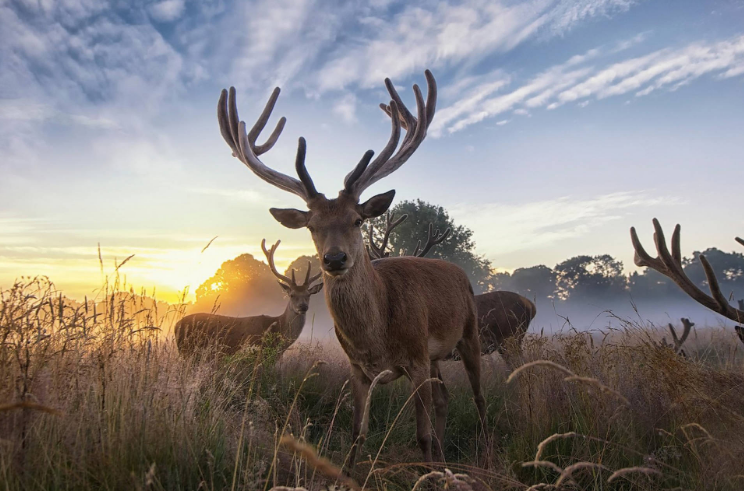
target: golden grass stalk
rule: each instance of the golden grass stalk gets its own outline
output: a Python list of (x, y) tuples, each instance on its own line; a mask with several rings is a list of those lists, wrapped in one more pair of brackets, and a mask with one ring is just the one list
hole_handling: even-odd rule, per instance
[(578, 376), (573, 376), (565, 377), (564, 381), (569, 382), (577, 382), (586, 383), (594, 386), (602, 392), (613, 395), (622, 401), (625, 405), (630, 406), (630, 401), (620, 393), (603, 384), (598, 380), (594, 378), (588, 377)]
[(575, 432), (568, 432), (560, 434), (557, 433), (550, 436), (538, 444), (537, 450), (534, 461), (539, 461), (546, 446), (550, 443), (557, 440), (562, 439), (576, 437), (585, 437)]
[(563, 474), (563, 469), (555, 463), (548, 461), (540, 461), (534, 460), (536, 461), (531, 461), (522, 463), (522, 467), (535, 467), (537, 468), (542, 467), (551, 469), (559, 474)]
[(441, 479), (445, 477), (445, 473), (438, 471), (432, 471), (425, 474), (420, 477), (419, 478), (414, 485), (411, 491), (415, 491), (419, 489), (428, 479), (432, 478), (436, 478)]
[(308, 464), (323, 475), (327, 477), (341, 482), (350, 488), (356, 490), (361, 490), (360, 486), (352, 479), (344, 475), (341, 469), (332, 464), (327, 458), (318, 456), (315, 450), (312, 446), (300, 442), (290, 436), (283, 436), (280, 440), (280, 446), (287, 448), (301, 455), (306, 460)]
[(536, 360), (522, 365), (512, 372), (507, 379), (506, 384), (510, 383), (517, 378), (519, 374), (528, 369), (537, 366), (543, 366), (555, 369), (563, 373), (567, 376), (571, 377), (577, 375), (565, 367), (549, 360)]
[(558, 488), (564, 481), (572, 479), (573, 472), (585, 469), (602, 470), (609, 471), (610, 469), (603, 465), (598, 463), (588, 462), (579, 462), (566, 467), (563, 471), (561, 475), (555, 484)]
[(369, 418), (369, 414), (371, 406), (372, 393), (379, 380), (385, 376), (392, 374), (392, 370), (384, 370), (375, 377), (372, 381), (369, 388), (365, 405), (362, 419), (361, 428), (363, 429), (367, 428)]
[(369, 479), (374, 472), (375, 467), (385, 445), (392, 431), (405, 409), (414, 397), (418, 395), (418, 391), (425, 383), (442, 383), (442, 381), (437, 378), (430, 378), (423, 381), (421, 385), (413, 389), (410, 395), (406, 400), (394, 419), (383, 440), (373, 461), (369, 472), (362, 486), (362, 490), (365, 488)]
[(662, 474), (659, 470), (651, 468), (645, 467), (628, 467), (615, 471), (608, 479), (608, 483), (622, 477), (627, 479), (626, 475), (633, 474), (641, 474), (645, 475), (650, 478), (652, 476), (662, 476)]

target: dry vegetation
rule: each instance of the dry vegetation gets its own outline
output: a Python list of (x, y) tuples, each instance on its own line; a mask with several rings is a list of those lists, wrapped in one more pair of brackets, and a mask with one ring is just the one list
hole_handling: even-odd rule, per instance
[(268, 489), (277, 486), (323, 489), (330, 485), (386, 489), (422, 489), (426, 486), (457, 489), (737, 490), (744, 486), (744, 364), (732, 331), (711, 330), (686, 344), (687, 358), (658, 346), (650, 329), (633, 324), (604, 336), (574, 332), (555, 336), (528, 336), (524, 344), (525, 362), (536, 362), (511, 374), (496, 355), (484, 359), (492, 449), (479, 448), (477, 415), (464, 373), (458, 363), (445, 364), (444, 378), (451, 392), (445, 465), (425, 467), (416, 463), (420, 457), (407, 384), (403, 381), (374, 389), (370, 413), (370, 433), (351, 481), (337, 475), (350, 447), (351, 409), (344, 355), (326, 346), (294, 347), (279, 359), (273, 349), (240, 353), (228, 358), (180, 359), (168, 330), (182, 312), (161, 310), (131, 293), (118, 292), (116, 280), (106, 285), (97, 300), (78, 304), (64, 299), (46, 279), (24, 279), (2, 293), (0, 312), (0, 474), (3, 489)]

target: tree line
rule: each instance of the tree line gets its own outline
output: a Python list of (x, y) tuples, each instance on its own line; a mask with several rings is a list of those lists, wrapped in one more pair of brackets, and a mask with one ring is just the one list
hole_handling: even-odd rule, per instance
[[(497, 290), (515, 291), (531, 299), (572, 302), (593, 301), (626, 301), (657, 302), (682, 300), (687, 297), (670, 279), (650, 269), (639, 272), (625, 273), (623, 262), (607, 254), (594, 256), (581, 255), (570, 258), (553, 266), (541, 265), (519, 268), (511, 272), (495, 272), (493, 263), (477, 252), (472, 230), (455, 223), (443, 207), (417, 200), (400, 202), (390, 211), (397, 216), (408, 215), (408, 219), (390, 232), (388, 239), (388, 250), (391, 256), (412, 254), (418, 242), (426, 243), (429, 224), (442, 231), (450, 228), (451, 234), (445, 241), (433, 248), (427, 257), (442, 259), (458, 264), (468, 275), (476, 293)], [(219, 270), (196, 290), (196, 308), (201, 311), (215, 310), (236, 315), (252, 315), (261, 313), (266, 307), (282, 303), (281, 290), (266, 264), (249, 254), (244, 254), (225, 262)], [(683, 260), (684, 271), (700, 288), (707, 289), (705, 276), (699, 257), (701, 253), (705, 255), (720, 280), (722, 291), (734, 299), (744, 299), (744, 254), (709, 248)], [(363, 230), (365, 241), (370, 236), (380, 245), (385, 234), (386, 216), (365, 223)], [(304, 273), (308, 261), (312, 261), (314, 269), (319, 267), (317, 257), (304, 256), (295, 260), (287, 269), (287, 275), (293, 269)]]

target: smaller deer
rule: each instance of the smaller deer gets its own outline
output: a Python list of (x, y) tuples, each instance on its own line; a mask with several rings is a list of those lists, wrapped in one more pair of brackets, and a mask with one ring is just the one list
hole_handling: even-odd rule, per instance
[(309, 262), (304, 284), (297, 285), (294, 270), (292, 270), (291, 279), (279, 273), (274, 265), (274, 254), (280, 243), (279, 240), (267, 251), (264, 238), (262, 248), (272, 272), (278, 278), (278, 282), (289, 298), (285, 311), (279, 316), (262, 315), (249, 317), (234, 317), (205, 313), (199, 313), (186, 316), (177, 323), (175, 329), (176, 343), (180, 354), (190, 354), (199, 349), (214, 346), (223, 354), (234, 354), (245, 346), (260, 346), (268, 333), (279, 335), (285, 349), (295, 342), (300, 335), (304, 326), (309, 305), (310, 296), (319, 292), (323, 287), (323, 283), (312, 284), (321, 277), (321, 272), (311, 277), (311, 266)]
[[(536, 315), (536, 307), (534, 303), (525, 297), (513, 292), (505, 291), (494, 291), (474, 296), (478, 313), (479, 335), (482, 355), (487, 355), (497, 351), (509, 366), (514, 367), (517, 360), (512, 360), (507, 348), (511, 341), (515, 343), (517, 354), (521, 355), (521, 344), (530, 323)], [(381, 245), (377, 246), (373, 240), (374, 229), (371, 225), (368, 230), (369, 254), (371, 259), (381, 259), (389, 257), (389, 252), (386, 252), (391, 232), (409, 217), (405, 214), (397, 219), (389, 212), (386, 218), (386, 227)], [(422, 249), (420, 240), (412, 256), (425, 257), (432, 248), (445, 240), (449, 235), (451, 230), (447, 228), (443, 234), (438, 230), (434, 231), (433, 225), (429, 224), (427, 244)], [(457, 354), (453, 352), (451, 358), (458, 359)]]

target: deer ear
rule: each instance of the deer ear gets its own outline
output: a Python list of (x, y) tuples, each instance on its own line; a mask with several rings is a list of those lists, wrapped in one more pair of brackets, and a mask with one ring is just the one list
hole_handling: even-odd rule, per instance
[(307, 226), (309, 213), (295, 209), (286, 209), (270, 208), (270, 212), (275, 219), (287, 228), (295, 229), (302, 228)]
[(291, 287), (280, 281), (277, 281), (277, 282), (287, 294), (290, 294), (291, 292)]
[(365, 219), (378, 217), (387, 211), (393, 201), (395, 194), (395, 190), (390, 191), (374, 196), (361, 205), (361, 214)]
[(311, 295), (318, 293), (323, 287), (323, 283), (321, 283), (311, 287), (308, 289), (308, 293)]

